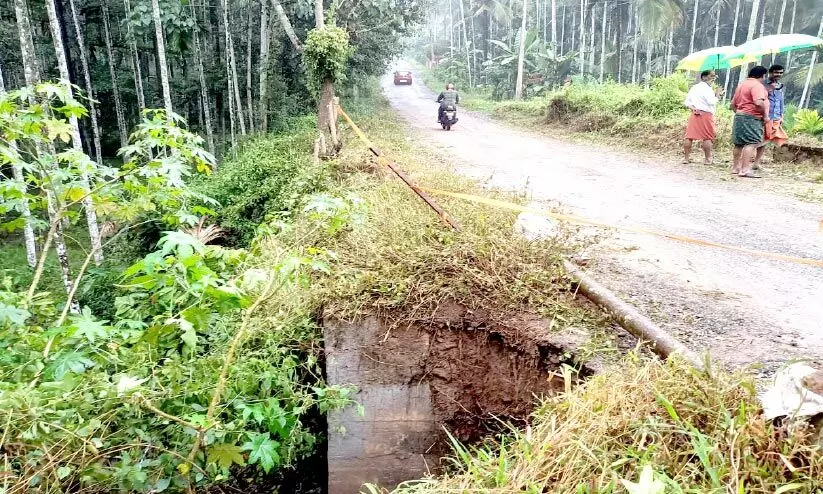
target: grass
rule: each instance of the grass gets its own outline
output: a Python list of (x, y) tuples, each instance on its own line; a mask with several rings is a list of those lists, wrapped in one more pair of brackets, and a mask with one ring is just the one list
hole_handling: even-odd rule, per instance
[[(462, 232), (458, 233), (448, 227), (403, 183), (375, 160), (351, 132), (343, 153), (333, 164), (337, 171), (336, 183), (325, 195), (347, 204), (337, 213), (345, 218), (346, 227), (332, 234), (317, 229), (310, 213), (298, 220), (293, 230), (269, 240), (261, 250), (276, 252), (296, 237), (302, 238), (312, 248), (334, 253), (330, 275), (318, 279), (319, 299), (323, 301), (323, 313), (347, 319), (376, 314), (392, 324), (428, 320), (443, 301), (454, 301), (472, 310), (483, 309), (501, 320), (513, 314), (527, 312), (547, 317), (559, 331), (571, 325), (590, 329), (593, 335), (606, 326), (606, 317), (591, 305), (576, 298), (571, 289), (571, 282), (562, 269), (561, 260), (577, 250), (571, 231), (553, 240), (530, 242), (515, 234), (513, 229), (516, 213), (471, 204), (455, 199), (436, 198), (442, 207), (462, 225)], [(370, 104), (370, 112), (352, 112), (370, 138), (422, 186), (483, 194), (472, 181), (455, 176), (443, 168), (442, 159), (406, 140), (400, 123), (385, 101)], [(523, 202), (522, 196), (498, 195), (504, 199)]]
[(807, 428), (775, 426), (764, 420), (751, 380), (739, 374), (729, 374), (719, 371), (701, 372), (680, 361), (644, 361), (629, 355), (621, 364), (575, 388), (545, 401), (534, 414), (532, 425), (524, 431), (513, 430), (493, 443), (470, 449), (456, 443), (451, 472), (441, 477), (408, 482), (393, 490), (395, 494), (544, 492), (569, 493), (598, 493), (627, 492), (626, 482), (637, 483), (645, 466), (651, 467), (654, 479), (664, 488), (629, 491), (648, 493), (733, 493), (818, 492), (823, 486), (823, 456)]

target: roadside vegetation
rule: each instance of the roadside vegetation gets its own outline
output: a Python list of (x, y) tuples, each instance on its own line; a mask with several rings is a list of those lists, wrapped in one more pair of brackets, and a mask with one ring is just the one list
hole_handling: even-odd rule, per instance
[(441, 477), (404, 483), (392, 492), (402, 494), (483, 492), (580, 493), (624, 492), (639, 494), (730, 492), (813, 493), (823, 488), (823, 463), (819, 433), (805, 426), (776, 425), (763, 419), (753, 383), (748, 377), (721, 371), (701, 372), (676, 359), (665, 362), (646, 361), (630, 356), (618, 365), (584, 383), (544, 402), (535, 410), (530, 427), (513, 431), (481, 446), (465, 446), (454, 441), (449, 473)]

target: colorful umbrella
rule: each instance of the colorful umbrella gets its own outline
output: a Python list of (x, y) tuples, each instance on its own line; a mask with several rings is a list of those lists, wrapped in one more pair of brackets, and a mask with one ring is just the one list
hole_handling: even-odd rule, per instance
[(676, 70), (697, 71), (727, 69), (741, 65), (745, 63), (744, 54), (738, 47), (732, 46), (721, 46), (698, 51), (687, 56), (678, 63)]
[(747, 58), (746, 62), (756, 61), (760, 57), (764, 55), (772, 55), (791, 51), (823, 47), (823, 39), (815, 36), (800, 34), (782, 34), (766, 36), (749, 41), (737, 47)]

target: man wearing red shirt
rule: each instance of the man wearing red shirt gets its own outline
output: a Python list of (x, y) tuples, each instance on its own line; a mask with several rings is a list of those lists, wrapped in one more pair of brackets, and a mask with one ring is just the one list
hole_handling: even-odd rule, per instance
[(768, 72), (764, 66), (755, 66), (748, 72), (748, 77), (736, 90), (731, 103), (731, 108), (735, 113), (732, 132), (732, 140), (734, 145), (732, 174), (747, 178), (760, 178), (752, 172), (752, 164), (755, 158), (758, 148), (764, 144), (764, 122), (769, 122), (769, 106), (768, 93), (762, 81)]

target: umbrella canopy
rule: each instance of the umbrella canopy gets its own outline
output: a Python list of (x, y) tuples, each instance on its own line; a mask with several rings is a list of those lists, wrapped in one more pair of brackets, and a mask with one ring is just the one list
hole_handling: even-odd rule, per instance
[(744, 54), (738, 47), (732, 46), (721, 46), (698, 51), (687, 56), (678, 63), (676, 70), (697, 71), (727, 69), (741, 65), (745, 63)]
[(738, 49), (744, 53), (750, 62), (763, 55), (775, 54), (798, 50), (823, 47), (823, 39), (813, 36), (802, 34), (781, 34), (766, 36), (749, 41), (739, 46)]

